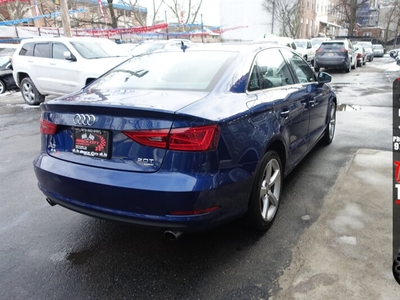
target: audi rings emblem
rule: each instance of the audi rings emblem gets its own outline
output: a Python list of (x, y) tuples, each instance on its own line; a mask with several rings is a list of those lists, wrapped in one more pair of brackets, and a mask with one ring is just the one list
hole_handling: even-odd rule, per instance
[(74, 118), (73, 119), (74, 124), (77, 125), (90, 126), (94, 125), (96, 121), (96, 117), (94, 115), (90, 114), (75, 114)]

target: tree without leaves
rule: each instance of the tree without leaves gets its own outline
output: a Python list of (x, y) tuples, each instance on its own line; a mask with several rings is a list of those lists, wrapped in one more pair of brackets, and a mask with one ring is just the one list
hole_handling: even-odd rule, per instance
[(113, 0), (107, 0), (109, 12), (110, 12), (111, 20), (111, 27), (113, 28), (117, 28), (118, 26), (118, 18), (115, 13), (113, 5)]
[(384, 46), (386, 49), (386, 45), (390, 37), (391, 30), (389, 29), (395, 27), (395, 29), (393, 33), (393, 37), (395, 42), (398, 40), (396, 38), (398, 35), (400, 24), (400, 0), (395, 0), (397, 1), (392, 1), (391, 4), (392, 4), (388, 13), (382, 16), (384, 27), (384, 35), (383, 40)]
[(369, 1), (370, 0), (338, 0), (336, 6), (335, 4), (331, 10), (332, 11), (340, 11), (344, 14), (345, 18), (345, 21), (348, 25), (348, 35), (351, 36), (355, 27), (356, 24), (359, 16), (358, 15), (359, 12), (361, 7)]
[(181, 23), (181, 18), (185, 16), (185, 19), (183, 19), (183, 24), (188, 24), (195, 23), (198, 16), (198, 14), (202, 4), (202, 0), (192, 1), (193, 0), (186, 1), (188, 0), (162, 0), (162, 4), (163, 2), (169, 9), (172, 13), (175, 18), (177, 23)]
[(300, 33), (300, 22), (301, 18), (300, 1), (286, 0), (264, 0), (263, 7), (268, 11), (274, 15), (271, 17), (278, 21), (281, 25), (282, 30), (281, 35), (294, 38), (298, 38)]
[(16, 1), (14, 2), (9, 2), (5, 4), (2, 5), (2, 8), (8, 13), (9, 17), (1, 15), (0, 16), (1, 19), (4, 20), (8, 19), (9, 20), (17, 20), (22, 19), (27, 17), (26, 14), (32, 10), (32, 4), (31, 6), (29, 2), (20, 1)]
[[(147, 14), (145, 14), (141, 13), (140, 9), (136, 9), (144, 6), (140, 4), (138, 0), (122, 0), (121, 2), (126, 5), (131, 7), (132, 11), (132, 14), (134, 18), (141, 26), (145, 26), (147, 25), (147, 21), (146, 20)], [(162, 2), (158, 0), (156, 4), (156, 0), (152, 0), (152, 9), (151, 7), (152, 12), (152, 16), (151, 25), (153, 25), (156, 23), (156, 19), (160, 9)]]

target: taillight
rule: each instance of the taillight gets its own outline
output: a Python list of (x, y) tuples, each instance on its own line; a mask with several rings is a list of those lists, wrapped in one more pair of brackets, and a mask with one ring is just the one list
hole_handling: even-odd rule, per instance
[(322, 48), (321, 48), (319, 48), (315, 51), (319, 53), (324, 51), (323, 50)]
[(348, 50), (345, 48), (339, 48), (340, 53), (341, 52), (348, 53)]
[(361, 53), (357, 53), (357, 57), (360, 58), (362, 57), (362, 54)]
[(211, 125), (209, 126), (183, 128), (175, 128), (170, 130), (166, 129), (158, 130), (128, 131), (122, 132), (126, 135), (141, 145), (166, 149), (186, 151), (212, 151), (217, 147), (220, 131), (218, 125)]
[(52, 135), (56, 133), (57, 129), (57, 125), (49, 121), (42, 119), (40, 121), (40, 133), (48, 135)]

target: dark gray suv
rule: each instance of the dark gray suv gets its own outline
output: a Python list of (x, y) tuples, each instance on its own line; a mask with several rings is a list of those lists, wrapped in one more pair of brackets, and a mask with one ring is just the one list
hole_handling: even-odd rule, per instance
[(323, 42), (317, 50), (315, 55), (314, 64), (314, 71), (319, 72), (320, 68), (331, 69), (342, 69), (348, 72), (357, 67), (356, 53), (350, 40), (346, 39), (341, 40), (335, 40), (327, 41)]

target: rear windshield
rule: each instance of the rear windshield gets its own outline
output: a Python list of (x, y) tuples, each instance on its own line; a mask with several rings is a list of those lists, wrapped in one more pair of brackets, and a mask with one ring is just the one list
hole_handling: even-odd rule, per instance
[(88, 89), (158, 89), (189, 90), (206, 91), (211, 89), (219, 78), (227, 66), (234, 58), (237, 54), (235, 52), (215, 51), (198, 51), (188, 52), (177, 51), (175, 52), (165, 52), (135, 57), (113, 69), (91, 85)]
[(320, 47), (321, 47), (325, 49), (337, 49), (344, 48), (345, 46), (343, 42), (331, 42), (329, 43), (322, 43)]
[(373, 48), (378, 49), (383, 49), (383, 46), (381, 45), (373, 45)]

